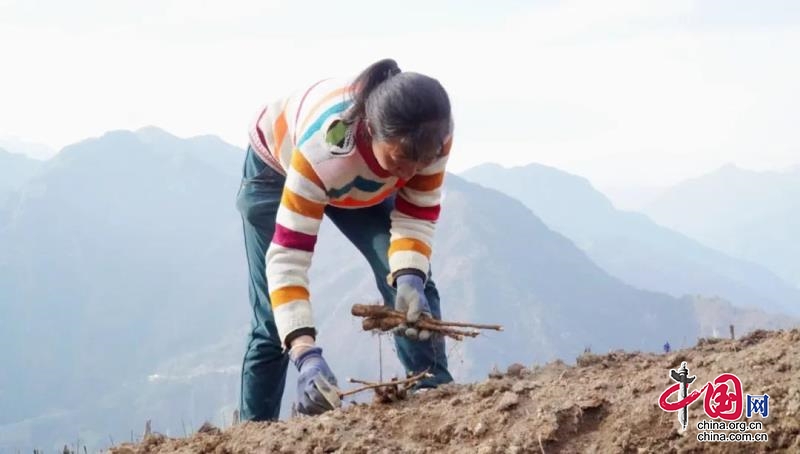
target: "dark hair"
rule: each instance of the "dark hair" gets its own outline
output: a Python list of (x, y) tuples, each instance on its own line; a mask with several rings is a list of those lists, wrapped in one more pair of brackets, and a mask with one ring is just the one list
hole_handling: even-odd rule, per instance
[(441, 155), (444, 143), (451, 134), (453, 127), (450, 102), (447, 92), (437, 80), (424, 75), (412, 72), (401, 72), (396, 62), (391, 59), (384, 59), (371, 65), (356, 78), (352, 90), (353, 104), (343, 116), (343, 121), (349, 125), (365, 119), (375, 140), (399, 142), (406, 158), (419, 162), (430, 161)]

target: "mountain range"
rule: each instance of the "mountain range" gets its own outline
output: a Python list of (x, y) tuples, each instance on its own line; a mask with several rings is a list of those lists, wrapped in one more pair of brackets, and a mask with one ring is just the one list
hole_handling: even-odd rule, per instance
[(735, 257), (710, 247), (679, 232), (662, 226), (640, 213), (619, 210), (584, 178), (554, 168), (536, 164), (508, 169), (495, 164), (485, 164), (463, 172), (462, 177), (485, 186), (499, 190), (521, 201), (542, 219), (547, 225), (571, 239), (596, 263), (611, 274), (634, 286), (664, 292), (677, 297), (695, 294), (721, 297), (740, 307), (756, 308), (774, 313), (800, 314), (800, 289), (778, 276), (766, 267), (756, 262)]
[[(0, 341), (9, 346), (2, 359), (5, 372), (0, 379), (0, 450), (59, 449), (79, 438), (92, 449), (140, 432), (145, 420), (153, 419), (153, 430), (174, 435), (197, 428), (205, 418), (222, 426), (237, 404), (238, 375), (248, 322), (247, 272), (242, 245), (241, 221), (234, 207), (244, 152), (211, 136), (181, 139), (154, 127), (136, 131), (116, 131), (66, 147), (14, 189), (0, 213)], [(657, 352), (666, 340), (676, 347), (692, 345), (698, 337), (714, 335), (730, 323), (743, 327), (791, 325), (793, 319), (737, 308), (723, 300), (707, 301), (703, 298), (681, 298), (629, 283), (608, 271), (576, 242), (539, 218), (537, 212), (511, 196), (448, 173), (442, 215), (435, 238), (433, 273), (441, 293), (446, 319), (503, 324), (505, 331), (447, 344), (451, 368), (457, 381), (475, 381), (493, 367), (518, 362), (529, 364), (561, 359), (570, 362), (587, 347), (598, 352), (621, 348)], [(313, 304), (321, 344), (337, 376), (369, 379), (401, 373), (390, 339), (363, 332), (349, 312), (351, 304), (374, 302), (378, 295), (372, 274), (354, 247), (326, 220), (323, 224), (311, 272)], [(294, 396), (289, 385), (284, 400), (284, 416)], [(0, 181), (5, 181), (9, 167), (1, 166)], [(378, 351), (382, 351), (383, 369), (379, 370)], [(725, 319), (707, 315), (720, 311)]]
[(644, 212), (658, 223), (681, 232), (709, 246), (731, 255), (762, 264), (796, 287), (800, 289), (800, 242), (796, 241), (800, 226), (800, 166), (784, 171), (751, 171), (727, 164), (716, 171), (674, 186), (643, 208)]
[(57, 151), (46, 145), (28, 141), (12, 136), (0, 136), (0, 149), (5, 149), (14, 153), (24, 155), (32, 159), (42, 161), (50, 159), (56, 154)]

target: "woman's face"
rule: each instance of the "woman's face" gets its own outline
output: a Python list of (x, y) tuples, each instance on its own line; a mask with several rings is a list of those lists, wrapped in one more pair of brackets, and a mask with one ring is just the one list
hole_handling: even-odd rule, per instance
[(403, 155), (402, 149), (399, 143), (390, 141), (379, 141), (373, 140), (372, 144), (373, 152), (378, 162), (382, 168), (394, 176), (404, 180), (409, 180), (418, 172), (427, 166), (426, 164), (407, 159)]

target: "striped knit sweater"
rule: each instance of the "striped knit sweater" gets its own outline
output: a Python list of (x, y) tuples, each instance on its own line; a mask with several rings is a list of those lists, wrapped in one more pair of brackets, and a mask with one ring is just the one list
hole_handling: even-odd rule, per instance
[(286, 336), (298, 329), (314, 327), (309, 291), (308, 271), (326, 204), (346, 208), (356, 208), (376, 205), (396, 192), (395, 206), (391, 214), (390, 246), (388, 252), (390, 273), (387, 279), (392, 285), (395, 273), (401, 270), (415, 269), (427, 276), (435, 225), (440, 211), (441, 191), (451, 140), (446, 144), (442, 157), (407, 181), (403, 181), (391, 175), (379, 166), (369, 143), (353, 143), (355, 125), (347, 129), (340, 121), (341, 115), (353, 104), (349, 94), (350, 80), (328, 79), (283, 99), (268, 104), (260, 113), (250, 129), (250, 144), (263, 161), (286, 176), (274, 234), (266, 256), (266, 272), (272, 308), (281, 341), (285, 343)]

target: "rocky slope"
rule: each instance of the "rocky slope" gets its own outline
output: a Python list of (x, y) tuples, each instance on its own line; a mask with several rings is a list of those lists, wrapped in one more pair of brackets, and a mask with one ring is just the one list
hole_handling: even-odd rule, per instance
[[(341, 410), (316, 417), (298, 417), (271, 423), (244, 423), (222, 430), (207, 426), (190, 438), (170, 439), (154, 433), (142, 443), (121, 445), (110, 450), (116, 454), (213, 452), (220, 453), (269, 452), (407, 452), (422, 453), (443, 452), (516, 453), (531, 452), (798, 452), (800, 448), (800, 375), (796, 369), (800, 363), (800, 329), (788, 331), (756, 331), (738, 340), (702, 339), (695, 347), (666, 354), (615, 351), (604, 354), (584, 353), (573, 367), (558, 361), (530, 368), (512, 364), (506, 373), (493, 373), (481, 383), (449, 385), (393, 404), (348, 404)], [(673, 383), (668, 377), (670, 369), (677, 368), (684, 360), (697, 379), (689, 390), (699, 389), (722, 373), (734, 373), (741, 379), (744, 394), (769, 394), (769, 416), (754, 415), (739, 421), (763, 422), (763, 430), (768, 436), (767, 442), (698, 442), (698, 422), (710, 419), (704, 414), (702, 397), (688, 408), (689, 428), (681, 432), (677, 414), (660, 410), (657, 399)], [(733, 433), (716, 429), (715, 433)]]

